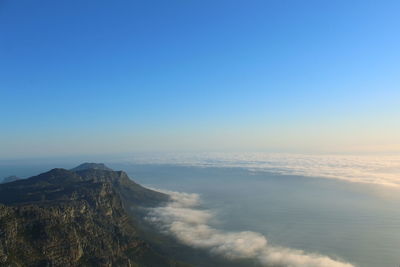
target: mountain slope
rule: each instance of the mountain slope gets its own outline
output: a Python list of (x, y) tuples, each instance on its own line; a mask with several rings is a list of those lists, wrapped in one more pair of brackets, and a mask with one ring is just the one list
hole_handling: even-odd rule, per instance
[(0, 266), (158, 266), (181, 266), (184, 265), (155, 251), (150, 243), (142, 239), (138, 234), (137, 223), (127, 212), (125, 207), (137, 207), (159, 205), (169, 199), (167, 195), (144, 188), (130, 180), (124, 172), (115, 172), (109, 169), (92, 169), (89, 166), (72, 171), (61, 169), (55, 169), (31, 178), (0, 185)]
[(7, 183), (16, 181), (22, 179), (18, 177), (13, 175), (14, 176), (9, 176), (5, 178), (0, 182), (2, 183)]

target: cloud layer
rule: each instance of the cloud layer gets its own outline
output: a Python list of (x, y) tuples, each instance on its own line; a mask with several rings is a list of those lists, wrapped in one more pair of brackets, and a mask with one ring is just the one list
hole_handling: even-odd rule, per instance
[(211, 252), (225, 257), (231, 259), (253, 259), (265, 266), (280, 266), (295, 267), (299, 266), (306, 267), (349, 267), (354, 265), (333, 259), (322, 255), (305, 253), (304, 251), (287, 248), (279, 247), (268, 244), (266, 237), (259, 233), (250, 231), (234, 232), (228, 232), (216, 229), (210, 226), (209, 223), (213, 216), (211, 211), (199, 209), (200, 199), (199, 195), (167, 191), (163, 191), (171, 196), (172, 200), (169, 205), (150, 209), (147, 219), (153, 223), (157, 224), (164, 232), (174, 235), (177, 239), (186, 244), (194, 247), (207, 249)]
[(376, 184), (390, 186), (400, 186), (400, 155), (394, 156), (369, 156), (365, 155), (361, 156), (349, 155), (314, 155), (292, 154), (268, 153), (164, 153), (166, 154), (148, 155), (142, 155), (125, 160), (129, 162), (165, 164), (177, 164), (194, 166), (215, 167), (242, 167), (257, 171), (265, 171), (288, 175), (299, 175), (309, 177), (334, 178), (352, 182)]

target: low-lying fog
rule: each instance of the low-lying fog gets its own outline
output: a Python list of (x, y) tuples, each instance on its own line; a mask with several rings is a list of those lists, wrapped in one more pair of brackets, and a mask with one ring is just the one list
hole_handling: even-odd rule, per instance
[(363, 266), (396, 266), (400, 261), (397, 250), (400, 246), (400, 195), (398, 189), (386, 186), (352, 183), (331, 179), (308, 178), (299, 176), (288, 176), (263, 172), (255, 172), (240, 168), (195, 167), (167, 165), (121, 165), (115, 164), (115, 168), (125, 169), (135, 180), (150, 187), (177, 192), (193, 193), (196, 195), (177, 194), (173, 192), (176, 202), (169, 207), (152, 211), (150, 218), (163, 226), (164, 230), (176, 236), (184, 242), (195, 247), (209, 248), (213, 253), (218, 253), (229, 257), (252, 256), (262, 263), (281, 263), (286, 266)]

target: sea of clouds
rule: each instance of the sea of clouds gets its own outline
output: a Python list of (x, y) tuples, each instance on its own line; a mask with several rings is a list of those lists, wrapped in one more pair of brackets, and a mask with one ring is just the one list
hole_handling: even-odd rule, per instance
[(172, 164), (207, 167), (238, 167), (247, 168), (254, 171), (264, 171), (277, 173), (287, 175), (299, 175), (307, 177), (334, 178), (352, 182), (376, 184), (388, 186), (400, 186), (400, 155), (321, 155), (299, 154), (265, 153), (159, 153), (157, 154), (149, 154), (134, 156), (124, 160), (128, 162), (158, 164)]
[(354, 265), (342, 261), (333, 259), (323, 255), (315, 254), (293, 249), (275, 246), (268, 243), (267, 238), (263, 235), (259, 233), (250, 231), (234, 232), (229, 232), (213, 228), (210, 223), (214, 216), (212, 212), (201, 208), (199, 195), (167, 191), (161, 191), (170, 195), (172, 200), (168, 205), (150, 209), (147, 219), (161, 228), (161, 230), (176, 237), (180, 241), (193, 247), (207, 249), (212, 253), (231, 259), (251, 259), (256, 260), (261, 266), (313, 267), (349, 267)]

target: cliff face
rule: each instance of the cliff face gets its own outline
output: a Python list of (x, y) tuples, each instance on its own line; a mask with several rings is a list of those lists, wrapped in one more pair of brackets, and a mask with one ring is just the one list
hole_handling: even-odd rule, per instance
[(130, 180), (124, 172), (118, 172), (100, 169), (81, 169), (77, 171), (70, 171), (62, 169), (55, 169), (43, 174), (31, 178), (0, 185), (0, 266), (161, 266), (181, 266), (177, 262), (157, 253), (148, 242), (141, 239), (133, 217), (128, 215), (127, 208), (132, 212), (131, 208), (139, 210), (143, 206), (159, 205), (168, 200), (168, 196), (142, 187)]

